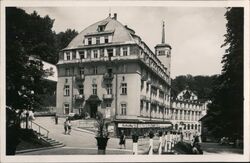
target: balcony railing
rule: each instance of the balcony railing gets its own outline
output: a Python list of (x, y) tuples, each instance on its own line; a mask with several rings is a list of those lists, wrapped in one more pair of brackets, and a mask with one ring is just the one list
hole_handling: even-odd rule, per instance
[(83, 81), (85, 79), (85, 75), (83, 74), (79, 75), (77, 75), (75, 79), (78, 81)]
[(85, 99), (84, 95), (80, 94), (79, 95), (75, 95), (75, 99), (78, 100), (84, 100)]
[(103, 94), (103, 99), (106, 100), (112, 100), (113, 98), (113, 94)]
[(106, 73), (103, 75), (103, 79), (106, 80), (113, 80), (114, 76), (113, 73)]

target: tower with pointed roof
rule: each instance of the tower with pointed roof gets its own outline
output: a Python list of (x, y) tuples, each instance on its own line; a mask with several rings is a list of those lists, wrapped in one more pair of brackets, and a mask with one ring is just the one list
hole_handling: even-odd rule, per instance
[(171, 61), (171, 51), (172, 47), (168, 44), (164, 41), (166, 41), (165, 38), (165, 23), (163, 20), (162, 29), (162, 40), (161, 44), (157, 44), (155, 47), (155, 53), (160, 60), (161, 62), (167, 69), (168, 74), (170, 75)]

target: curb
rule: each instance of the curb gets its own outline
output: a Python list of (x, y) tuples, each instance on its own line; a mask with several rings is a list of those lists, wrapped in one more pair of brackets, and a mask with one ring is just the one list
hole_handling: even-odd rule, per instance
[(66, 146), (63, 144), (61, 145), (59, 145), (48, 147), (37, 148), (24, 150), (16, 151), (16, 154), (26, 153), (31, 152), (44, 150), (58, 148)]

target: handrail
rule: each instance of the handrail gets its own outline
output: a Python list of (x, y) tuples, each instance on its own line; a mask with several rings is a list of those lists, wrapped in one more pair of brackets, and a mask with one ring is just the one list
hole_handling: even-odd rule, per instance
[(31, 127), (33, 130), (32, 125), (32, 124), (36, 124), (34, 125), (38, 126), (38, 131), (39, 129), (38, 133), (41, 134), (40, 128), (41, 130), (41, 128), (46, 131), (47, 134), (46, 135), (48, 138), (49, 130), (47, 130), (47, 129), (32, 121), (31, 122)]

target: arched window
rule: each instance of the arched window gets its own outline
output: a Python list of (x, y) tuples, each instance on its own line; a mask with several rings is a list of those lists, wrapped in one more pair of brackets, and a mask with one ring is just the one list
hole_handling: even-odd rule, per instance
[(197, 124), (195, 124), (195, 130), (197, 130)]
[(192, 123), (191, 128), (192, 129), (194, 129), (194, 125)]
[(188, 124), (187, 129), (190, 130), (190, 124)]

